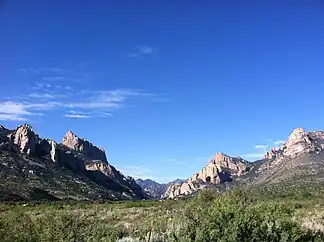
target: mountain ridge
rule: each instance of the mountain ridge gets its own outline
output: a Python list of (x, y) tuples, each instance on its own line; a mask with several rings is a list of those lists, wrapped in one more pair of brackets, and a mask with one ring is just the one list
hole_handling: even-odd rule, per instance
[[(130, 177), (126, 177), (108, 162), (104, 151), (86, 140), (78, 137), (71, 131), (67, 133), (59, 144), (52, 140), (40, 138), (33, 130), (29, 124), (19, 125), (14, 131), (1, 126), (0, 131), (0, 166), (1, 178), (5, 178), (0, 186), (1, 194), (7, 194), (7, 197), (1, 195), (0, 199), (5, 200), (15, 196), (18, 200), (35, 200), (32, 195), (34, 190), (37, 190), (39, 194), (47, 194), (43, 198), (60, 199), (91, 200), (109, 200), (142, 199), (146, 197), (140, 186)], [(17, 183), (20, 184), (18, 189), (14, 188)], [(38, 199), (42, 199), (41, 195)]]
[(183, 182), (183, 180), (182, 179), (178, 179), (171, 181), (167, 183), (160, 183), (155, 181), (151, 179), (143, 179), (145, 180), (138, 178), (140, 179), (136, 179), (136, 183), (140, 185), (144, 191), (145, 192), (153, 199), (162, 199), (164, 194), (165, 193), (168, 186), (172, 184), (175, 184)]
[(211, 187), (219, 190), (228, 189), (233, 186), (254, 187), (262, 186), (295, 180), (324, 180), (324, 131), (313, 131), (307, 132), (302, 128), (295, 128), (285, 143), (266, 152), (263, 159), (254, 162), (250, 162), (240, 157), (233, 157), (223, 153), (216, 153), (214, 157), (209, 160), (206, 165), (187, 179), (183, 180), (179, 179), (166, 183), (159, 183), (151, 179), (139, 179), (135, 180), (131, 177), (125, 176), (109, 163), (104, 149), (98, 147), (87, 140), (79, 137), (71, 131), (67, 132), (60, 143), (47, 139), (41, 138), (35, 133), (30, 125), (24, 124), (13, 130), (8, 129), (0, 124), (0, 177), (2, 181), (0, 185), (0, 200), (40, 200), (45, 199), (54, 200), (67, 199), (96, 201), (101, 200), (123, 200), (176, 198), (191, 195), (205, 188)]
[[(217, 153), (213, 159), (209, 160), (205, 167), (200, 170), (200, 172), (196, 173), (181, 184), (173, 185), (168, 186), (164, 198), (174, 198), (189, 195), (207, 187), (219, 187), (223, 184), (238, 184), (242, 186), (258, 186), (290, 179), (295, 179), (306, 176), (310, 173), (320, 176), (324, 166), (324, 131), (313, 131), (307, 132), (302, 128), (295, 128), (288, 138), (286, 142), (279, 147), (275, 147), (266, 152), (263, 159), (256, 162), (249, 162), (242, 159), (237, 162), (237, 158), (226, 155), (222, 153)], [(220, 172), (225, 169), (228, 175), (225, 179), (221, 179)]]

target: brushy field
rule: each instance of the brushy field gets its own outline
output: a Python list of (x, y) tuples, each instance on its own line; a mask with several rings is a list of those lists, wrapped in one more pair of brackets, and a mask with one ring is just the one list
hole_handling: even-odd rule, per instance
[(246, 191), (236, 189), (230, 192), (221, 195), (217, 195), (211, 191), (202, 191), (195, 197), (190, 199), (174, 201), (148, 201), (94, 204), (79, 203), (71, 204), (56, 203), (50, 204), (0, 204), (0, 241), (104, 241), (182, 241), (197, 241), (201, 242), (218, 241), (324, 241), (324, 200), (303, 192), (292, 195), (275, 197), (271, 194), (271, 199), (261, 194), (256, 195)]

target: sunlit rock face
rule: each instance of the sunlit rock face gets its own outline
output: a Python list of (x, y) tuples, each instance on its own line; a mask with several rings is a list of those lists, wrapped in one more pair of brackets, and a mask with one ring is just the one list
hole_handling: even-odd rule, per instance
[(95, 146), (91, 143), (85, 139), (82, 139), (75, 135), (72, 131), (68, 131), (64, 137), (63, 136), (62, 144), (71, 149), (83, 153), (88, 159), (93, 160), (99, 160), (107, 162), (107, 160), (105, 152), (102, 148), (99, 148)]
[(190, 194), (212, 184), (218, 184), (230, 181), (234, 178), (240, 176), (246, 172), (248, 162), (243, 159), (239, 157), (232, 157), (227, 155), (223, 153), (216, 153), (215, 158), (210, 159), (206, 166), (197, 173), (193, 174), (189, 179), (181, 184), (171, 184), (167, 189), (164, 195), (165, 198), (174, 198), (178, 196)]
[(17, 146), (20, 152), (29, 155), (33, 155), (35, 152), (38, 139), (37, 135), (34, 132), (31, 126), (27, 124), (25, 124), (18, 127), (11, 133), (8, 136), (11, 142)]
[(278, 160), (279, 158), (283, 159), (287, 159), (294, 158), (306, 153), (318, 152), (324, 149), (324, 132), (322, 131), (307, 132), (302, 128), (295, 128), (288, 138), (288, 140), (280, 147), (273, 148), (265, 154), (265, 159), (271, 159)]

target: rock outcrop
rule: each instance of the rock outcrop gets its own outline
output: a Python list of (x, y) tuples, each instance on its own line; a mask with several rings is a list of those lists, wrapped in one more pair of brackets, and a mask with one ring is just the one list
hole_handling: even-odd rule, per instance
[(20, 152), (29, 155), (33, 155), (35, 152), (38, 139), (37, 135), (33, 131), (31, 126), (27, 124), (25, 124), (20, 126), (13, 132), (8, 136), (10, 140), (14, 144), (18, 146)]
[(109, 163), (97, 162), (93, 162), (91, 163), (86, 165), (85, 168), (88, 171), (99, 171), (108, 177), (112, 179), (114, 179), (116, 177), (116, 173), (113, 168), (113, 167), (108, 164)]
[(142, 189), (136, 182), (133, 178), (129, 176), (125, 176), (118, 171), (115, 167), (105, 162), (90, 162), (92, 163), (86, 165), (85, 170), (89, 172), (92, 172), (92, 176), (98, 181), (103, 184), (107, 183), (107, 181), (112, 181), (115, 183), (114, 187), (120, 186), (119, 187), (120, 190), (126, 189), (130, 194), (131, 192), (132, 197), (143, 198), (145, 197)]
[[(195, 174), (188, 180), (192, 182), (198, 180), (215, 184), (221, 183), (227, 181), (229, 178), (229, 176), (239, 176), (246, 170), (246, 166), (247, 162), (241, 158), (231, 157), (222, 153), (217, 153), (214, 158), (210, 160), (206, 166), (198, 173)], [(227, 171), (224, 170), (230, 170), (231, 172), (229, 175)]]
[(265, 159), (270, 159), (278, 161), (285, 159), (292, 159), (306, 153), (319, 152), (324, 149), (324, 132), (322, 131), (307, 132), (302, 128), (295, 128), (288, 138), (287, 142), (280, 147), (276, 147), (271, 149), (270, 151), (265, 154)]
[(130, 177), (126, 177), (108, 162), (104, 151), (86, 140), (78, 137), (70, 131), (64, 136), (62, 144), (58, 144), (52, 140), (39, 138), (30, 125), (24, 124), (13, 130), (9, 130), (0, 125), (0, 177), (10, 177), (5, 180), (7, 185), (0, 186), (0, 202), (2, 198), (1, 194), (7, 192), (7, 187), (15, 187), (15, 182), (22, 180), (16, 175), (19, 174), (28, 179), (24, 181), (24, 187), (26, 191), (16, 191), (22, 199), (34, 199), (27, 194), (33, 194), (33, 190), (42, 188), (49, 199), (55, 198), (64, 199), (63, 198), (92, 200), (101, 199), (115, 200), (122, 199), (141, 199), (146, 198), (140, 186), (136, 184), (135, 180)]
[(192, 193), (203, 188), (212, 184), (218, 184), (230, 181), (234, 178), (241, 176), (247, 169), (248, 162), (243, 159), (239, 157), (231, 157), (225, 154), (221, 153), (216, 153), (215, 157), (209, 160), (206, 166), (198, 173), (196, 173), (192, 176), (186, 181), (181, 184), (171, 184), (167, 189), (164, 197), (169, 198), (173, 198), (182, 195), (187, 195)]
[(85, 139), (82, 139), (75, 135), (72, 131), (68, 131), (64, 137), (61, 143), (70, 149), (83, 153), (86, 157), (87, 159), (92, 160), (98, 160), (107, 162), (107, 160), (105, 152), (102, 148), (99, 148), (95, 146)]
[(49, 155), (51, 159), (53, 162), (57, 162), (58, 160), (57, 148), (57, 144), (55, 141), (47, 139), (40, 139), (40, 141), (37, 145), (37, 151), (39, 155), (44, 156)]

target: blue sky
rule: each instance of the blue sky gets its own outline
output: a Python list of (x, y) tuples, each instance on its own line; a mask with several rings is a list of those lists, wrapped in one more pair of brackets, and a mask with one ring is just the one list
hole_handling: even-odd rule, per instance
[(41, 136), (60, 141), (68, 130), (72, 130), (81, 137), (85, 137), (97, 145), (105, 148), (109, 161), (124, 173), (145, 178), (149, 177), (161, 181), (188, 177), (206, 164), (209, 157), (218, 152), (242, 156), (253, 161), (279, 140), (285, 140), (294, 127), (303, 127), (309, 130), (324, 129), (324, 113), (321, 108), (324, 101), (324, 5), (322, 1), (267, 1), (111, 1), (81, 1), (71, 0), (45, 1), (41, 0), (27, 1), (10, 0), (0, 5), (0, 123), (10, 128), (25, 122), (30, 123)]

